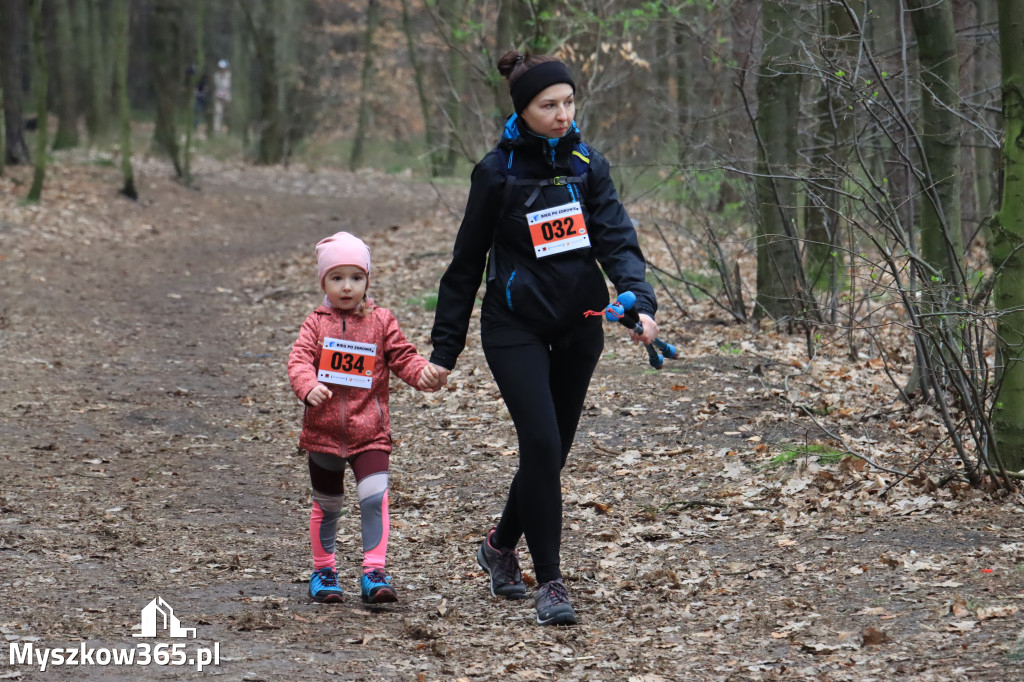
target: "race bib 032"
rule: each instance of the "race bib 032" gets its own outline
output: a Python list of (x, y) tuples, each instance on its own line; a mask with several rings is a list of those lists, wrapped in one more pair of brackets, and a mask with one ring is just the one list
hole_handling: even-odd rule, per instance
[(527, 219), (536, 256), (540, 258), (591, 246), (579, 201), (566, 204), (536, 212), (527, 214)]

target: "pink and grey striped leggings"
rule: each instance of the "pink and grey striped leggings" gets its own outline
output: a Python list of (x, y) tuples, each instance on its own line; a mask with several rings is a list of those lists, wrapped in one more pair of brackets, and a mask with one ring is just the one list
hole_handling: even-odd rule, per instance
[(346, 458), (324, 453), (310, 452), (308, 460), (313, 501), (309, 524), (309, 530), (315, 570), (326, 567), (335, 568), (335, 550), (338, 520), (343, 507), (344, 485), (344, 473), (347, 463), (353, 470), (359, 502), (363, 548), (363, 573), (377, 568), (384, 569), (389, 534), (388, 487), (389, 453), (381, 451), (368, 451)]

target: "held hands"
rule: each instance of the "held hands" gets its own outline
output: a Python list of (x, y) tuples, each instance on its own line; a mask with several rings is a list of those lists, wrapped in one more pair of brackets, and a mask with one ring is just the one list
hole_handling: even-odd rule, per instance
[[(416, 385), (416, 389), (428, 392), (434, 392), (441, 389), (447, 382), (447, 377), (451, 370), (429, 363), (423, 370)], [(323, 384), (318, 384), (306, 395), (305, 402), (314, 407), (318, 407), (332, 397), (333, 393)]]
[(332, 392), (323, 384), (317, 384), (307, 395), (305, 401), (313, 407), (318, 407), (325, 401), (332, 397)]
[(658, 326), (654, 319), (644, 313), (640, 313), (638, 316), (644, 330), (643, 336), (632, 332), (631, 331), (630, 336), (634, 343), (651, 344), (658, 334)]
[(416, 387), (418, 389), (427, 392), (434, 392), (441, 389), (447, 382), (447, 378), (450, 370), (431, 363), (424, 368)]

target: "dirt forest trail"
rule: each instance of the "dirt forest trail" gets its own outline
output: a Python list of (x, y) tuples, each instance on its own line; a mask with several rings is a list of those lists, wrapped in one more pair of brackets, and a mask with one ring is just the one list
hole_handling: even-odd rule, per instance
[[(347, 229), (365, 235), (392, 225), (417, 212), (413, 202), (318, 197), (226, 183), (198, 193), (157, 178), (148, 184), (139, 206), (111, 197), (124, 213), (113, 216), (83, 216), (83, 221), (109, 219), (116, 224), (93, 236), (72, 226), (66, 234), (43, 226), (5, 254), (3, 321), (6, 368), (2, 435), (4, 455), (12, 462), (3, 478), (3, 549), (32, 546), (24, 563), (7, 557), (0, 621), (12, 642), (17, 640), (21, 612), (58, 631), (130, 634), (125, 616), (157, 594), (176, 607), (183, 620), (208, 611), (230, 613), (236, 599), (251, 589), (248, 573), (268, 573), (260, 567), (262, 534), (281, 532), (280, 481), (258, 476), (259, 438), (245, 433), (262, 395), (249, 393), (254, 378), (265, 383), (284, 367), (279, 353), (273, 358), (260, 335), (266, 321), (252, 315), (251, 297), (239, 289), (264, 262), (299, 249), (306, 250), (329, 230)], [(182, 590), (162, 575), (203, 550), (232, 562), (245, 581), (211, 581), (208, 591)], [(67, 676), (126, 677), (109, 669), (67, 668)], [(275, 663), (264, 679), (302, 678), (303, 672)], [(130, 611), (116, 610), (116, 628), (97, 627), (122, 602)], [(236, 533), (247, 547), (236, 554), (226, 551)], [(274, 444), (279, 456), (295, 453), (294, 443)], [(168, 668), (162, 676), (177, 679), (182, 669)], [(264, 286), (272, 295), (281, 288), (271, 281)], [(157, 668), (139, 670), (144, 675), (160, 675)], [(301, 525), (288, 530), (301, 539)]]
[[(494, 601), (472, 556), (515, 466), (515, 437), (475, 340), (476, 324), (449, 391), (424, 396), (393, 380), (392, 530), (389, 559), (401, 602), (378, 611), (362, 608), (355, 588), (360, 558), (357, 506), (350, 488), (339, 530), (339, 570), (346, 600), (334, 607), (309, 603), (308, 474), (296, 444), (300, 409), (288, 389), (283, 367), (298, 325), (318, 300), (311, 245), (342, 228), (366, 237), (375, 255), (371, 294), (396, 312), (407, 335), (426, 355), (432, 314), (423, 306), (446, 262), (466, 187), (435, 187), (381, 174), (251, 168), (208, 162), (200, 167), (201, 192), (179, 187), (157, 164), (140, 164), (141, 203), (113, 197), (116, 173), (87, 165), (56, 165), (43, 206), (27, 208), (9, 197), (24, 188), (0, 177), (0, 607), (0, 679), (453, 680), (882, 680), (1019, 680), (1024, 656), (1024, 539), (1019, 505), (965, 492), (956, 497), (910, 487), (881, 502), (873, 473), (858, 465), (810, 461), (767, 469), (768, 444), (806, 438), (807, 428), (776, 412), (777, 399), (764, 387), (783, 362), (787, 340), (714, 324), (698, 310), (688, 319), (664, 313), (664, 336), (680, 342), (684, 357), (657, 373), (644, 369), (643, 354), (610, 329), (565, 478), (564, 569), (582, 624), (574, 629), (535, 627), (531, 602)], [(198, 647), (218, 647), (220, 662), (200, 673), (193, 665), (40, 665), (9, 660), (10, 647), (134, 649), (142, 608), (159, 596), (198, 638), (179, 640), (190, 658)], [(862, 439), (888, 437), (889, 427), (865, 422)], [(747, 350), (742, 354), (716, 352), (724, 338)]]

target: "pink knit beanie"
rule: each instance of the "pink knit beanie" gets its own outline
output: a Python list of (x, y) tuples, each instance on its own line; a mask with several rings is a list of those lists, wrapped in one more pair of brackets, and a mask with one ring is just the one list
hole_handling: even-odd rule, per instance
[(339, 232), (321, 241), (316, 245), (319, 281), (323, 289), (325, 277), (333, 268), (343, 265), (354, 265), (364, 270), (369, 277), (370, 271), (370, 250), (362, 240), (346, 232)]

